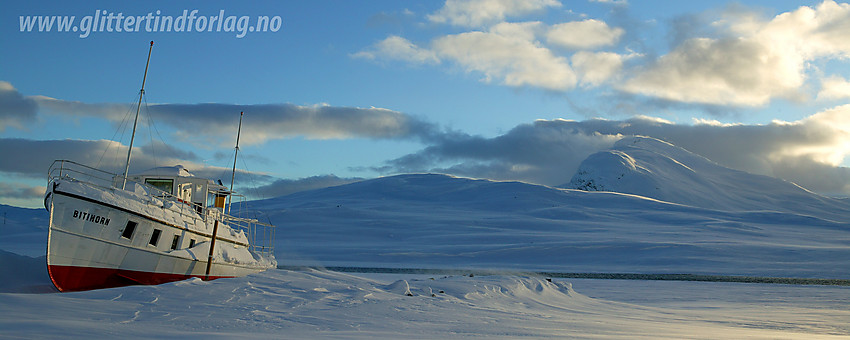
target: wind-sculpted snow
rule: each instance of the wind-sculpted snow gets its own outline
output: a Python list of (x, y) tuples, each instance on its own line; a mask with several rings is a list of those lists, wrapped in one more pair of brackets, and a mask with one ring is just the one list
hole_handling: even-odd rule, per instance
[[(401, 338), (427, 339), (444, 338), (637, 338), (806, 338), (847, 336), (850, 331), (844, 322), (850, 315), (841, 303), (850, 300), (850, 295), (834, 287), (808, 288), (789, 300), (774, 298), (774, 294), (787, 294), (790, 289), (762, 288), (703, 283), (699, 290), (686, 283), (666, 287), (666, 293), (683, 297), (694, 291), (713, 296), (705, 301), (684, 305), (661, 301), (657, 306), (631, 304), (590, 297), (575, 291), (569, 282), (538, 277), (496, 276), (397, 276), (368, 278), (333, 272), (312, 270), (300, 271), (272, 270), (247, 277), (206, 282), (196, 279), (156, 286), (138, 286), (62, 294), (0, 294), (0, 318), (1, 338), (61, 338), (65, 339), (114, 337), (129, 338), (343, 338), (348, 339)], [(647, 301), (646, 294), (652, 296), (658, 293), (638, 287), (617, 289), (620, 298)], [(835, 303), (815, 304), (812, 299), (819, 300), (828, 294)], [(754, 300), (760, 303), (750, 307), (746, 303)]]

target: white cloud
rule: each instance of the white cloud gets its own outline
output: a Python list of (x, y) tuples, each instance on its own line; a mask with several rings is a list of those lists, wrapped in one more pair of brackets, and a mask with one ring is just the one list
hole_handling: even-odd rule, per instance
[(593, 49), (605, 46), (609, 46), (617, 43), (620, 38), (625, 32), (622, 28), (611, 28), (605, 22), (594, 19), (562, 23), (552, 26), (547, 35), (547, 41), (552, 44), (563, 47), (577, 50), (586, 49)]
[(434, 14), (428, 15), (429, 20), (436, 23), (446, 23), (458, 26), (479, 27), (489, 24), (499, 22), (511, 16), (527, 14), (544, 9), (548, 7), (560, 7), (561, 5), (558, 1), (553, 0), (447, 0), (444, 6)]
[(848, 104), (823, 111), (794, 123), (804, 128), (807, 139), (810, 143), (783, 150), (780, 155), (791, 157), (804, 156), (817, 162), (835, 166), (840, 165), (850, 152), (850, 104)]
[(616, 5), (627, 5), (629, 1), (625, 0), (591, 0), (591, 2), (606, 3), (608, 3)]
[[(631, 59), (637, 56), (653, 55), (609, 50), (621, 44), (627, 30), (596, 19), (560, 23), (549, 26), (540, 22), (504, 22), (509, 17), (560, 7), (560, 3), (553, 1), (476, 0), (472, 1), (450, 1), (428, 18), (435, 22), (478, 28), (474, 31), (435, 37), (427, 44), (416, 44), (402, 37), (392, 36), (352, 56), (368, 59), (402, 60), (415, 65), (456, 65), (468, 72), (482, 74), (484, 82), (517, 87), (527, 86), (556, 91), (570, 91), (579, 83), (586, 88), (609, 85), (623, 92), (656, 98), (673, 103), (751, 107), (764, 106), (778, 98), (801, 102), (814, 98), (812, 81), (824, 61), (850, 59), (850, 5), (829, 0), (812, 7), (804, 6), (768, 19), (741, 6), (729, 7), (718, 16), (712, 11), (674, 21), (670, 34), (675, 45), (669, 52), (653, 59)], [(823, 81), (818, 99), (844, 98), (844, 83), (831, 78)], [(642, 33), (636, 30), (630, 37)]]
[(803, 83), (805, 77), (802, 73), (803, 61), (797, 55), (778, 53), (758, 40), (741, 38), (725, 39), (696, 38), (687, 41), (672, 52), (660, 58), (656, 62), (627, 81), (621, 88), (629, 93), (638, 93), (674, 101), (709, 104), (753, 106), (766, 105), (774, 96), (785, 95), (790, 97)]
[(714, 126), (721, 127), (728, 127), (732, 126), (743, 125), (744, 124), (738, 123), (724, 123), (717, 120), (711, 119), (697, 118), (693, 118), (693, 124), (697, 126), (700, 125)]
[(850, 57), (850, 4), (843, 3), (839, 4), (831, 0), (826, 0), (814, 8), (804, 6), (794, 11), (781, 14), (766, 24), (757, 32), (757, 36), (766, 41), (775, 41), (776, 45), (791, 50), (795, 50), (808, 59), (819, 57)]
[(814, 8), (804, 6), (794, 11), (780, 14), (766, 23), (753, 17), (736, 14), (733, 18), (724, 18), (714, 23), (722, 38), (699, 37), (686, 40), (672, 51), (636, 74), (621, 87), (625, 91), (674, 101), (709, 104), (749, 106), (763, 106), (778, 97), (797, 99), (805, 97), (803, 85), (807, 79), (807, 67), (811, 61), (821, 58), (847, 58), (850, 54), (850, 5), (827, 0)]
[(441, 37), (433, 41), (433, 48), (441, 58), (453, 60), (468, 71), (483, 72), (485, 83), (497, 80), (508, 86), (531, 86), (560, 91), (574, 88), (578, 78), (570, 67), (566, 58), (558, 56), (535, 40), (533, 40), (535, 30), (539, 28), (540, 23), (502, 23), (493, 27), (487, 32), (476, 31)]
[(817, 99), (822, 100), (843, 99), (850, 98), (850, 81), (847, 80), (839, 76), (832, 76), (822, 80), (821, 89), (817, 96)]
[[(580, 77), (582, 86), (592, 87), (601, 85), (623, 71), (623, 62), (637, 54), (623, 55), (611, 52), (592, 52), (584, 49), (594, 49), (615, 44), (624, 33), (623, 29), (609, 27), (605, 22), (593, 19), (562, 24), (551, 27), (539, 22), (497, 22), (511, 13), (515, 14), (560, 5), (556, 2), (543, 1), (529, 2), (497, 1), (447, 2), (446, 6), (437, 14), (430, 16), (434, 20), (461, 22), (474, 26), (485, 23), (494, 23), (485, 30), (479, 30), (441, 36), (434, 38), (428, 47), (417, 45), (402, 37), (393, 35), (351, 56), (357, 58), (373, 60), (400, 60), (416, 65), (456, 65), (467, 72), (483, 74), (481, 81), (515, 87), (534, 87), (554, 91), (567, 91), (576, 87)], [(571, 56), (561, 55), (551, 50), (547, 44), (582, 50)], [(547, 39), (546, 45), (538, 39), (542, 37)], [(576, 68), (571, 67), (570, 60)]]
[(607, 52), (595, 52), (581, 51), (574, 54), (571, 59), (572, 64), (575, 70), (580, 76), (582, 85), (589, 86), (598, 86), (617, 76), (622, 69), (624, 60), (632, 56), (623, 56), (615, 53)]
[(405, 61), (417, 64), (436, 64), (441, 62), (435, 53), (427, 49), (420, 48), (405, 38), (397, 36), (390, 36), (375, 45), (372, 49), (359, 52), (351, 55), (355, 57), (374, 60), (380, 58)]
[[(367, 49), (352, 55), (354, 57), (375, 60), (379, 59), (408, 61), (413, 64), (439, 64), (445, 62), (453, 62), (467, 71), (483, 74), (482, 81), (516, 87), (529, 86), (558, 91), (573, 89), (577, 82), (577, 76), (570, 66), (567, 58), (557, 55), (537, 40), (537, 36), (543, 34), (547, 29), (541, 22), (508, 23), (504, 22), (492, 26), (486, 31), (474, 31), (439, 37), (432, 41), (430, 49), (419, 47), (402, 37), (391, 36)], [(581, 59), (587, 78), (588, 84), (598, 84), (618, 68), (616, 54), (607, 55), (599, 54), (592, 58), (588, 57)]]

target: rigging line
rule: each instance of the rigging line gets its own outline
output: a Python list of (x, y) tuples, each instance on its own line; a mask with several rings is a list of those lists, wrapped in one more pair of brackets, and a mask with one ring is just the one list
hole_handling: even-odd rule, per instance
[(145, 109), (144, 109), (148, 125), (148, 132), (149, 136), (150, 144), (151, 155), (154, 166), (154, 168), (158, 168), (158, 158), (156, 154), (157, 147), (154, 142), (153, 137), (152, 129), (153, 123), (152, 118), (148, 109), (148, 105), (147, 98), (143, 98), (144, 103)]
[[(117, 136), (119, 131), (122, 131), (122, 127), (127, 123), (130, 116), (132, 108), (128, 106), (127, 112), (126, 112), (122, 121), (116, 128), (110, 140), (111, 141), (116, 141), (115, 137)], [(105, 155), (111, 147), (112, 143), (107, 143), (107, 144), (100, 156), (95, 167), (99, 169)], [(122, 133), (122, 139), (123, 137), (123, 131)]]
[[(151, 128), (156, 134), (163, 146), (167, 146), (169, 144), (166, 144), (153, 119), (153, 115), (150, 113), (149, 108), (149, 104), (146, 96), (144, 100), (145, 106), (145, 111), (147, 115), (149, 123), (149, 132)], [(153, 141), (153, 137), (150, 137), (152, 141), (152, 147), (154, 147)]]
[[(264, 195), (263, 195), (257, 190), (257, 186), (255, 180), (255, 176), (248, 168), (243, 155), (243, 157), (241, 160), (242, 163), (248, 178), (251, 183), (251, 189), (254, 193), (255, 197), (259, 197), (261, 199), (265, 199)], [(254, 218), (259, 219), (257, 214), (261, 213), (257, 210), (254, 210)], [(247, 216), (247, 202), (245, 210)]]
[(149, 108), (149, 103), (147, 100), (147, 96), (143, 99), (145, 106), (145, 113), (147, 116), (149, 133), (149, 137), (151, 141), (151, 151), (154, 163), (154, 167), (158, 167), (158, 158), (156, 154), (157, 147), (155, 143), (154, 144), (153, 132), (155, 132), (165, 151), (167, 156), (168, 151), (167, 146), (168, 146), (161, 135), (161, 133), (159, 132)]
[[(219, 177), (218, 175), (219, 179), (224, 178), (226, 178), (226, 175), (228, 171), (228, 169), (224, 167), (221, 167), (222, 170), (221, 171)], [(231, 153), (232, 157), (229, 158), (235, 158), (236, 155), (234, 150), (234, 153)], [(215, 157), (218, 158), (220, 157)]]

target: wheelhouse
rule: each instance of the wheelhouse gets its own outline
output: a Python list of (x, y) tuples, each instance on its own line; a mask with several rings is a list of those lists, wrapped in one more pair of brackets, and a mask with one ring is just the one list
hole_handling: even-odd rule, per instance
[(196, 177), (182, 166), (152, 168), (143, 172), (130, 175), (127, 180), (138, 183), (142, 183), (161, 192), (161, 196), (169, 196), (174, 197), (179, 201), (194, 206), (199, 214), (206, 208), (217, 208), (224, 212), (228, 197), (233, 193), (221, 184), (205, 178)]

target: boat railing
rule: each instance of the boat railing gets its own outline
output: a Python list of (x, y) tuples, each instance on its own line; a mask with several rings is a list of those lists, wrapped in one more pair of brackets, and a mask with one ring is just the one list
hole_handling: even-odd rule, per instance
[(261, 222), (255, 219), (237, 217), (225, 215), (225, 223), (234, 228), (244, 230), (249, 241), (251, 251), (265, 255), (274, 255), (274, 251), (275, 227), (270, 224)]
[(124, 175), (119, 175), (69, 160), (55, 160), (52, 164), (48, 171), (48, 182), (58, 179), (71, 179), (92, 186), (107, 190), (112, 190), (121, 189), (122, 184), (127, 188), (134, 188), (138, 185), (144, 189), (147, 197), (152, 203), (165, 205), (170, 202), (173, 203), (172, 207), (176, 207), (178, 212), (185, 217), (196, 219), (205, 220), (208, 215), (207, 208), (201, 206), (190, 202), (186, 202), (171, 194), (148, 184), (127, 179), (124, 185)]
[[(181, 215), (210, 222), (214, 219), (218, 219), (235, 230), (241, 230), (245, 233), (250, 245), (250, 250), (266, 255), (274, 253), (275, 227), (269, 223), (264, 223), (254, 219), (229, 215), (224, 213), (221, 208), (207, 207), (191, 202), (187, 202), (169, 193), (147, 184), (127, 179), (126, 182), (128, 187), (142, 186), (146, 191), (149, 199), (161, 201), (164, 205), (167, 201), (175, 204), (171, 207), (177, 207)], [(69, 179), (107, 190), (114, 190), (119, 189), (123, 181), (123, 176), (68, 160), (54, 160), (48, 171), (48, 182), (60, 179)], [(232, 198), (239, 198), (244, 205), (245, 200), (244, 196), (234, 194)], [(241, 208), (240, 212), (246, 212), (246, 208)]]
[(258, 218), (243, 217), (245, 216), (256, 215), (256, 211), (253, 212), (248, 209), (246, 196), (236, 194), (231, 194), (231, 202), (229, 206), (228, 214), (223, 214), (225, 223), (238, 230), (240, 229), (244, 231), (249, 241), (251, 251), (265, 255), (274, 255), (274, 244), (276, 228), (272, 224), (259, 221)]
[(55, 160), (51, 165), (48, 171), (48, 182), (58, 179), (64, 178), (88, 183), (103, 188), (110, 188), (114, 187), (113, 182), (116, 175), (106, 171), (94, 168), (69, 160)]

